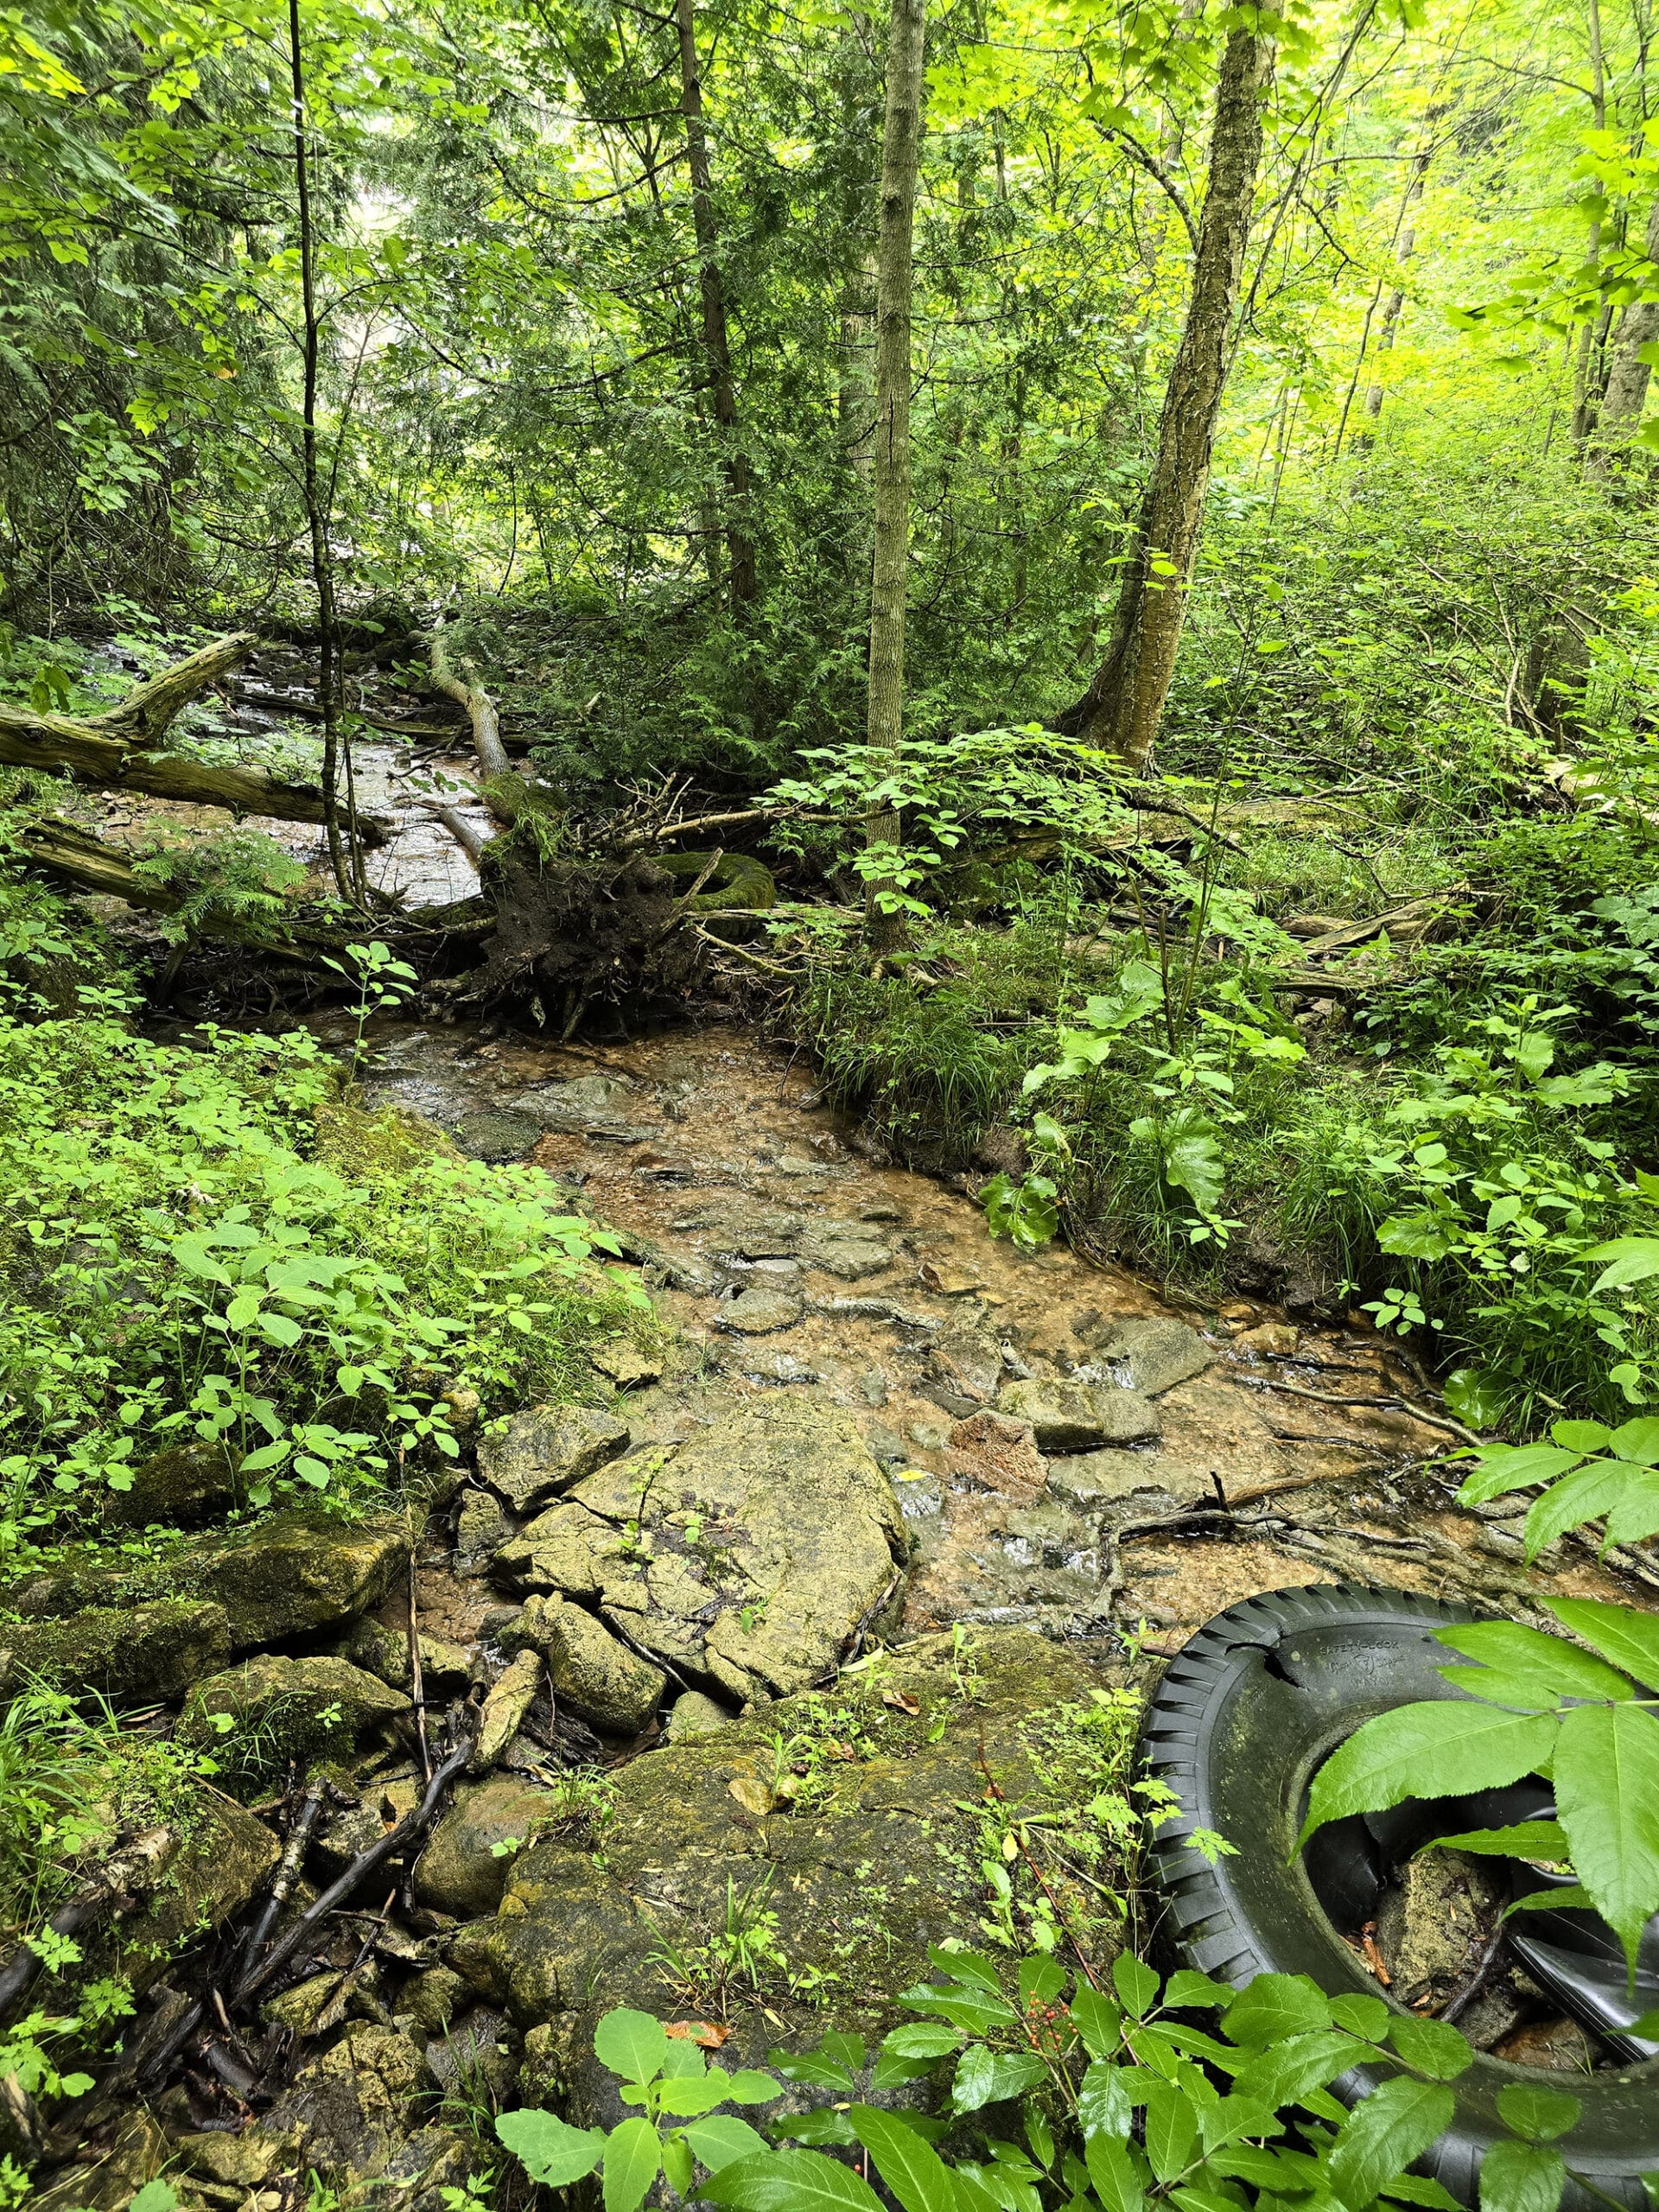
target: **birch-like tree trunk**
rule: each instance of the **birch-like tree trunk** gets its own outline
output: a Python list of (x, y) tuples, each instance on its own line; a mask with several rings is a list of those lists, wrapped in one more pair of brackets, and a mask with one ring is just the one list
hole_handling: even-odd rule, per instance
[[(911, 503), (910, 429), (912, 240), (921, 120), (925, 0), (891, 0), (877, 257), (875, 426), (874, 461), (874, 531), (867, 739), (874, 754), (897, 754), (903, 731), (905, 642)], [(866, 939), (876, 950), (890, 949), (904, 938), (902, 918), (881, 911), (880, 871), (867, 880)], [(866, 847), (876, 851), (897, 848), (901, 827), (896, 810), (878, 806), (866, 818)]]
[(731, 358), (695, 30), (694, 0), (675, 0), (681, 66), (681, 105), (685, 128), (694, 228), (698, 254), (702, 340), (721, 468), (728, 495), (725, 534), (733, 614), (740, 618), (758, 597), (758, 582), (753, 537), (751, 480), (747, 461), (740, 443), (735, 385)]
[[(1598, 419), (1586, 453), (1586, 474), (1594, 480), (1609, 481), (1625, 459), (1640, 423), (1652, 369), (1648, 355), (1659, 340), (1659, 300), (1642, 298), (1627, 306), (1620, 320), (1613, 358)], [(1659, 264), (1659, 201), (1656, 198), (1648, 218), (1644, 249), (1649, 263)]]
[(1107, 653), (1090, 688), (1062, 725), (1120, 758), (1138, 775), (1147, 768), (1173, 670), (1211, 469), (1215, 429), (1232, 351), (1233, 328), (1262, 140), (1262, 104), (1273, 67), (1275, 42), (1262, 16), (1255, 29), (1234, 29), (1223, 51), (1211, 141), (1207, 189), (1199, 223), (1187, 318), (1166, 391), (1154, 461), (1129, 550)]

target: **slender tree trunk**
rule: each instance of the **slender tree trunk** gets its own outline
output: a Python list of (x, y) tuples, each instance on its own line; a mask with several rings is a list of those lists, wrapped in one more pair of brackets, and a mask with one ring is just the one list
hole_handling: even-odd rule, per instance
[(320, 338), (315, 302), (314, 228), (311, 208), (306, 104), (299, 0), (289, 0), (293, 144), (301, 258), (302, 336), (302, 478), (320, 624), (318, 702), (324, 733), (321, 782), (325, 832), (332, 871), (340, 896), (349, 900), (358, 895), (360, 866), (353, 837), (349, 865), (340, 835), (337, 792), (340, 757), (340, 686), (339, 632), (332, 555), (319, 479), (317, 425)]
[(876, 335), (875, 269), (868, 256), (843, 284), (838, 348), (838, 423), (841, 452), (850, 479), (850, 499), (846, 552), (848, 571), (861, 596), (868, 591), (871, 575), (876, 406), (874, 364)]
[(1211, 142), (1207, 192), (1201, 216), (1187, 318), (1165, 395), (1154, 465), (1134, 535), (1105, 658), (1090, 688), (1063, 722), (1090, 744), (1116, 753), (1137, 774), (1147, 768), (1174, 666), (1211, 468), (1214, 432), (1231, 353), (1234, 321), (1262, 139), (1262, 101), (1274, 63), (1274, 39), (1259, 26), (1230, 32), (1222, 57)]
[[(1641, 297), (1625, 308), (1618, 326), (1618, 341), (1595, 430), (1586, 452), (1586, 474), (1595, 481), (1609, 482), (1629, 457), (1629, 449), (1641, 421), (1650, 376), (1650, 361), (1645, 356), (1659, 340), (1659, 300)], [(1659, 199), (1656, 199), (1648, 218), (1644, 249), (1649, 263), (1659, 263)]]
[(751, 481), (747, 461), (738, 441), (738, 416), (702, 105), (692, 0), (676, 0), (681, 68), (681, 105), (684, 120), (695, 232), (698, 251), (703, 348), (729, 505), (725, 531), (733, 614), (739, 619), (752, 607), (759, 593), (752, 528)]
[[(874, 526), (867, 740), (873, 753), (897, 756), (903, 729), (905, 640), (910, 525), (911, 324), (913, 226), (920, 137), (925, 0), (891, 0), (878, 241)], [(879, 874), (868, 880), (866, 940), (879, 951), (904, 941), (902, 918), (882, 912), (878, 899), (882, 886)], [(866, 818), (867, 849), (896, 849), (901, 830), (897, 810), (878, 806)]]
[[(1385, 308), (1376, 350), (1378, 362), (1392, 350), (1405, 302), (1404, 287), (1395, 284)], [(1432, 156), (1427, 150), (1417, 156), (1406, 196), (1404, 211), (1408, 212), (1421, 200)], [(1365, 394), (1364, 410), (1369, 423), (1375, 424), (1380, 417), (1385, 396), (1383, 385), (1375, 376)], [(1415, 223), (1407, 222), (1400, 233), (1396, 261), (1402, 266), (1414, 257), (1415, 246)], [(1370, 432), (1360, 434), (1369, 442)]]
[[(1610, 308), (1604, 307), (1599, 318), (1586, 321), (1580, 334), (1574, 377), (1574, 406), (1571, 434), (1574, 448), (1581, 455), (1596, 419), (1599, 393), (1599, 360), (1606, 334)], [(1587, 0), (1587, 24), (1592, 77), (1592, 102), (1593, 125), (1599, 132), (1606, 127), (1605, 59), (1602, 42), (1599, 0)], [(1599, 272), (1603, 226), (1599, 217), (1591, 224), (1586, 257), (1591, 270)]]

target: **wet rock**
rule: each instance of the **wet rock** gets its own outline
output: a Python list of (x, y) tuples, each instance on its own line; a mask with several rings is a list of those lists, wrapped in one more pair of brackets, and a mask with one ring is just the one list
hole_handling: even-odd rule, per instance
[(462, 1116), (454, 1128), (454, 1138), (458, 1147), (467, 1157), (488, 1163), (500, 1164), (524, 1160), (541, 1137), (543, 1125), (535, 1116), (512, 1110), (488, 1109)]
[(221, 2130), (185, 2134), (173, 2146), (183, 2167), (189, 2172), (227, 2186), (250, 2191), (295, 2164), (303, 2139), (298, 2129), (276, 2133), (256, 2123), (238, 2135)]
[(504, 2108), (518, 2080), (519, 2038), (504, 2015), (480, 2007), (429, 2041), (424, 2055), (433, 2084), (442, 2094), (462, 2097), (474, 2103), (489, 2099), (498, 2109)]
[(457, 1516), (454, 1564), (457, 1576), (470, 1577), (486, 1573), (500, 1549), (515, 1532), (499, 1500), (493, 1495), (480, 1490), (465, 1494)]
[(717, 1733), (733, 1724), (732, 1716), (715, 1700), (696, 1691), (683, 1692), (670, 1711), (666, 1732), (667, 1741), (677, 1744)]
[(588, 1611), (559, 1599), (533, 1595), (526, 1604), (508, 1639), (530, 1647), (545, 1661), (556, 1699), (582, 1719), (616, 1735), (638, 1734), (650, 1720), (667, 1685), (664, 1673), (640, 1658)]
[(1207, 1471), (1175, 1469), (1168, 1454), (1120, 1451), (1101, 1450), (1078, 1456), (1056, 1458), (1048, 1464), (1047, 1484), (1049, 1493), (1066, 1507), (1098, 1520), (1103, 1510), (1134, 1500), (1151, 1507), (1162, 1497), (1176, 1502), (1214, 1492)]
[(365, 2177), (391, 2177), (395, 2160), (408, 2152), (415, 2102), (428, 2083), (423, 2054), (407, 2037), (374, 2024), (353, 2024), (337, 2043), (303, 2068), (266, 2117), (266, 2129), (299, 2129), (308, 2162), (321, 2171), (338, 2170)]
[(849, 1233), (833, 1235), (827, 1229), (804, 1238), (800, 1253), (808, 1264), (844, 1281), (856, 1281), (883, 1273), (893, 1266), (895, 1255), (892, 1249), (874, 1240)]
[(319, 1865), (329, 1876), (337, 1875), (417, 1806), (423, 1793), (418, 1773), (366, 1787), (361, 1798), (328, 1814), (312, 1847)]
[(717, 1326), (744, 1334), (767, 1333), (797, 1325), (803, 1317), (804, 1306), (801, 1298), (786, 1294), (755, 1288), (747, 1290), (718, 1309), (715, 1319)]
[(349, 1525), (299, 1511), (274, 1515), (251, 1526), (216, 1532), (129, 1567), (111, 1567), (102, 1555), (34, 1579), (17, 1591), (12, 1603), (29, 1618), (60, 1618), (92, 1608), (118, 1609), (188, 1597), (218, 1604), (225, 1614), (232, 1656), (348, 1622), (378, 1604), (408, 1561), (407, 1539), (402, 1529), (366, 1522)]
[(226, 1665), (232, 1649), (228, 1620), (223, 1606), (202, 1600), (178, 1599), (124, 1608), (92, 1608), (65, 1618), (17, 1622), (0, 1626), (0, 1694), (30, 1676), (75, 1694), (97, 1693), (122, 1706), (173, 1700), (184, 1695), (195, 1682)]
[[(760, 1967), (762, 2004), (805, 1972), (821, 1974), (819, 2024), (876, 2034), (892, 2023), (894, 1992), (927, 1972), (926, 1946), (960, 1932), (982, 1910), (976, 1812), (990, 1772), (1007, 1796), (1034, 1815), (1058, 1812), (1077, 1785), (1061, 1710), (1125, 1678), (1034, 1636), (990, 1631), (958, 1654), (949, 1635), (925, 1638), (896, 1651), (880, 1677), (843, 1676), (830, 1706), (810, 1694), (778, 1702), (710, 1737), (675, 1743), (616, 1770), (617, 1802), (598, 1856), (572, 1836), (547, 1837), (516, 1859), (498, 1916), (465, 1930), (451, 1947), (451, 1963), (541, 2039), (525, 2060), (561, 2076), (571, 2120), (588, 2124), (620, 2118), (613, 2083), (590, 2056), (594, 2018), (613, 2005), (664, 2011), (661, 1972), (651, 1961), (665, 1942), (692, 1949), (725, 1928), (728, 1895), (766, 1897), (785, 1963)], [(743, 1782), (752, 1796), (775, 1771), (772, 1740), (779, 1733), (813, 1748), (810, 1791), (757, 1815), (732, 1787)], [(722, 2064), (760, 2061), (779, 2031), (755, 2004), (734, 2008)], [(841, 1755), (849, 1732), (866, 1747), (850, 1759)], [(1103, 1927), (1097, 1957), (1109, 1954), (1113, 1940)]]
[(479, 1469), (485, 1480), (520, 1515), (532, 1513), (628, 1449), (632, 1439), (628, 1421), (612, 1412), (569, 1406), (542, 1406), (512, 1416), (502, 1433), (480, 1442)]
[(270, 2024), (289, 2028), (302, 2037), (318, 2035), (342, 2024), (347, 2017), (373, 2018), (381, 2004), (379, 1964), (372, 1956), (353, 1972), (327, 1970), (301, 1981), (260, 2006), (261, 2017)]
[(624, 1098), (632, 1084), (613, 1077), (596, 1072), (577, 1078), (537, 1086), (516, 1096), (510, 1103), (512, 1110), (532, 1118), (539, 1129), (584, 1130), (592, 1121), (622, 1121), (622, 1107), (613, 1103)]
[(1581, 2075), (1592, 2073), (1597, 2058), (1595, 2047), (1579, 2022), (1563, 2015), (1527, 2024), (1503, 2037), (1492, 2047), (1491, 2055), (1512, 2065)]
[(820, 1379), (819, 1371), (790, 1353), (772, 1351), (747, 1352), (741, 1356), (740, 1371), (749, 1380), (763, 1386), (817, 1383)]
[[(183, 1742), (221, 1745), (232, 1753), (257, 1758), (259, 1772), (276, 1772), (291, 1758), (348, 1756), (356, 1741), (376, 1722), (410, 1710), (407, 1696), (342, 1658), (324, 1656), (295, 1658), (260, 1654), (199, 1684), (177, 1725)], [(227, 1719), (233, 1725), (227, 1733), (219, 1724)]]
[(1025, 1421), (988, 1408), (955, 1424), (950, 1433), (946, 1460), (946, 1476), (956, 1481), (968, 1481), (1011, 1499), (1028, 1501), (1036, 1497), (1045, 1487), (1047, 1471), (1046, 1462), (1036, 1448), (1031, 1427)]
[(467, 1984), (451, 1969), (440, 1964), (417, 1974), (405, 1987), (399, 2000), (401, 2013), (430, 2033), (440, 2033), (472, 2000)]
[(589, 1364), (622, 1391), (646, 1387), (660, 1381), (664, 1372), (664, 1361), (659, 1354), (645, 1350), (630, 1338), (620, 1338), (588, 1347), (587, 1356)]
[(104, 1521), (116, 1526), (142, 1528), (155, 1522), (183, 1529), (199, 1526), (226, 1512), (238, 1502), (236, 1478), (239, 1456), (228, 1453), (224, 1446), (194, 1440), (156, 1454), (132, 1470), (130, 1487), (124, 1491), (109, 1491), (104, 1503)]
[(482, 1775), (493, 1767), (521, 1726), (541, 1683), (543, 1663), (540, 1654), (531, 1649), (520, 1651), (486, 1695), (480, 1713), (477, 1732), (467, 1770), (472, 1775)]
[(1251, 1357), (1288, 1357), (1295, 1352), (1300, 1341), (1300, 1331), (1286, 1323), (1267, 1323), (1240, 1332), (1232, 1340), (1236, 1348)]
[(1109, 1385), (1038, 1380), (1009, 1383), (998, 1395), (997, 1410), (1031, 1427), (1038, 1446), (1046, 1452), (1076, 1452), (1109, 1445), (1128, 1445), (1156, 1438), (1160, 1433), (1157, 1416), (1139, 1392)]
[(477, 1783), (461, 1785), (436, 1825), (414, 1872), (414, 1891), (422, 1903), (464, 1919), (493, 1912), (502, 1897), (512, 1860), (512, 1852), (495, 1848), (527, 1839), (539, 1819), (543, 1821), (557, 1802), (548, 1788), (499, 1773)]
[[(397, 1691), (409, 1692), (412, 1686), (407, 1633), (368, 1618), (357, 1623), (340, 1655)], [(466, 1649), (457, 1644), (422, 1633), (418, 1639), (424, 1693), (429, 1702), (466, 1694), (472, 1677), (472, 1664)]]
[[(997, 1332), (982, 1308), (971, 1305), (952, 1314), (928, 1355), (926, 1371), (931, 1380), (942, 1384), (952, 1401), (952, 1409), (963, 1414), (976, 1405), (989, 1404), (1003, 1382), (1003, 1348)], [(956, 1400), (966, 1400), (967, 1406), (957, 1407)]]
[(1215, 1352), (1192, 1327), (1173, 1318), (1160, 1316), (1116, 1323), (1097, 1349), (1098, 1360), (1115, 1368), (1118, 1380), (1125, 1389), (1147, 1397), (1156, 1396), (1204, 1371), (1215, 1360)]
[(40, 2195), (29, 2195), (29, 2212), (124, 2212), (143, 2185), (157, 2177), (172, 2158), (172, 2146), (159, 2124), (145, 2111), (129, 2115), (121, 2124), (109, 2152), (89, 2165), (78, 2164)]
[(1436, 2009), (1474, 1967), (1491, 1928), (1506, 1899), (1499, 1879), (1482, 1860), (1459, 1853), (1429, 1849), (1406, 1862), (1386, 1892), (1377, 1911), (1376, 1943), (1393, 1977), (1395, 1997), (1409, 2006), (1432, 1997)]
[(585, 1602), (626, 1630), (632, 1643), (739, 1700), (793, 1692), (831, 1668), (860, 1624), (874, 1624), (899, 1599), (908, 1547), (892, 1486), (847, 1416), (818, 1405), (769, 1396), (701, 1429), (683, 1443), (651, 1451), (601, 1470), (533, 1523), (500, 1554), (497, 1569), (528, 1589), (558, 1592)]

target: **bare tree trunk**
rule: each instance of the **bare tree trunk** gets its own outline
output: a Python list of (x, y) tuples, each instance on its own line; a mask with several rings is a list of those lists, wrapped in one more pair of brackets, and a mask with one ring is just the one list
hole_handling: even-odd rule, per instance
[[(925, 0), (891, 0), (878, 243), (874, 527), (867, 741), (874, 754), (897, 755), (903, 732), (905, 640), (910, 527), (911, 312), (913, 264), (912, 239), (920, 137)], [(866, 938), (872, 949), (889, 950), (904, 940), (903, 918), (880, 910), (881, 879), (872, 875), (866, 889)], [(866, 817), (866, 849), (896, 849), (901, 830), (897, 810), (879, 806)]]
[(1255, 29), (1236, 29), (1229, 35), (1222, 58), (1211, 143), (1207, 192), (1200, 220), (1186, 322), (1166, 391), (1153, 471), (1144, 495), (1104, 660), (1088, 690), (1065, 719), (1064, 727), (1122, 758), (1137, 774), (1146, 771), (1173, 670), (1211, 468), (1214, 431), (1232, 350), (1233, 326), (1262, 139), (1262, 100), (1272, 72), (1275, 44), (1262, 17)]
[[(1599, 395), (1599, 364), (1611, 309), (1605, 305), (1598, 319), (1586, 323), (1580, 334), (1574, 373), (1574, 405), (1571, 435), (1575, 450), (1581, 455), (1598, 415)], [(1591, 98), (1594, 126), (1599, 132), (1606, 127), (1605, 76), (1599, 0), (1587, 0), (1587, 24), (1592, 77)], [(1599, 270), (1603, 227), (1599, 216), (1591, 225), (1586, 259), (1592, 272)]]
[(848, 569), (861, 594), (868, 592), (871, 573), (876, 404), (874, 370), (876, 324), (874, 268), (868, 256), (844, 284), (841, 308), (838, 352), (838, 421), (841, 451), (852, 483), (846, 552)]
[(314, 238), (307, 140), (308, 130), (299, 0), (289, 0), (293, 149), (300, 240), (302, 321), (302, 484), (309, 534), (313, 576), (318, 601), (320, 635), (318, 703), (325, 732), (321, 779), (325, 833), (332, 870), (341, 898), (359, 896), (361, 868), (353, 836), (349, 868), (340, 835), (337, 797), (340, 741), (339, 632), (332, 556), (319, 481), (316, 416), (319, 375), (320, 333), (315, 302)]
[[(1659, 339), (1659, 300), (1641, 297), (1626, 308), (1618, 324), (1618, 342), (1596, 427), (1586, 452), (1586, 473), (1592, 480), (1609, 482), (1629, 457), (1629, 449), (1640, 423), (1650, 376), (1650, 363), (1644, 354)], [(1656, 199), (1648, 218), (1644, 249), (1649, 263), (1659, 263), (1659, 199)]]
[[(1384, 313), (1376, 350), (1378, 362), (1392, 350), (1405, 302), (1403, 286), (1396, 285), (1390, 294)], [(1427, 151), (1416, 156), (1412, 179), (1406, 195), (1405, 208), (1407, 212), (1421, 200), (1432, 156)], [(1380, 417), (1385, 396), (1383, 385), (1374, 377), (1365, 394), (1364, 409), (1368, 423), (1374, 425)], [(1402, 266), (1414, 257), (1415, 245), (1415, 224), (1408, 224), (1401, 232), (1395, 260)], [(1370, 430), (1360, 434), (1369, 442)]]
[(702, 99), (692, 0), (676, 0), (682, 79), (681, 104), (685, 126), (694, 229), (698, 250), (703, 346), (728, 501), (726, 537), (733, 614), (739, 617), (755, 602), (758, 588), (752, 524), (751, 484), (747, 461), (738, 442), (738, 418)]

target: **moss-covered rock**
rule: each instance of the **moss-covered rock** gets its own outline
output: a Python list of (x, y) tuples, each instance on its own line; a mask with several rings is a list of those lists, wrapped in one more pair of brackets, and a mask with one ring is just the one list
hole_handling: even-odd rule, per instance
[[(752, 2004), (732, 2006), (734, 2055), (754, 2063), (770, 2043), (815, 2039), (830, 2024), (878, 2033), (892, 2022), (893, 1993), (927, 1973), (926, 1947), (948, 1936), (1018, 1946), (1052, 1922), (1052, 1897), (1076, 1938), (1103, 1961), (1120, 1946), (1122, 1921), (1110, 1899), (1125, 1878), (1106, 1812), (1134, 1829), (1125, 1798), (1139, 1704), (1126, 1674), (1021, 1630), (991, 1630), (962, 1653), (948, 1637), (931, 1637), (843, 1676), (834, 1689), (784, 1700), (714, 1736), (671, 1744), (617, 1770), (615, 1804), (594, 1849), (564, 1833), (532, 1844), (515, 1859), (497, 1916), (462, 1930), (449, 1946), (448, 1963), (529, 2031), (549, 2023), (569, 2059), (573, 2119), (613, 2118), (607, 2081), (589, 2055), (593, 2019), (613, 2005), (703, 2014), (729, 1975), (749, 1989), (728, 1942), (733, 1911), (761, 1937)], [(1009, 1861), (1001, 1844), (1025, 1821), (1027, 1846), (1044, 1871), (1046, 1894), (1019, 1850)], [(985, 1878), (988, 1862), (1007, 1871), (1007, 1899)]]
[(398, 1525), (341, 1522), (319, 1514), (293, 1511), (200, 1536), (141, 1559), (112, 1559), (108, 1551), (91, 1546), (60, 1568), (14, 1585), (9, 1594), (14, 1609), (29, 1619), (60, 1619), (91, 1610), (118, 1610), (186, 1598), (210, 1601), (223, 1610), (232, 1656), (346, 1624), (378, 1605), (408, 1563), (408, 1535)]
[(347, 1756), (371, 1725), (410, 1709), (408, 1696), (340, 1657), (321, 1656), (292, 1658), (261, 1653), (200, 1683), (180, 1719), (178, 1733), (187, 1742), (217, 1745), (221, 1763), (247, 1775), (278, 1771), (291, 1760)]
[(553, 1499), (626, 1452), (632, 1440), (628, 1422), (613, 1413), (572, 1406), (543, 1406), (513, 1415), (501, 1434), (481, 1440), (478, 1453), (480, 1473), (518, 1514), (537, 1512)]
[(232, 1651), (229, 1623), (223, 1607), (209, 1601), (181, 1598), (124, 1607), (94, 1607), (64, 1618), (28, 1620), (0, 1625), (0, 1696), (29, 1676), (72, 1692), (100, 1694), (122, 1706), (173, 1700), (185, 1694), (196, 1681), (224, 1666)]
[(582, 1719), (615, 1735), (635, 1736), (647, 1725), (666, 1687), (667, 1676), (626, 1647), (590, 1613), (568, 1601), (537, 1595), (532, 1596), (501, 1640), (508, 1647), (529, 1647), (543, 1656), (558, 1702)]
[(512, 1853), (496, 1849), (528, 1838), (558, 1801), (550, 1789), (505, 1774), (496, 1774), (480, 1783), (458, 1788), (414, 1870), (414, 1887), (420, 1902), (464, 1918), (494, 1911), (506, 1884)]
[(99, 1974), (119, 1974), (140, 1993), (157, 1981), (173, 1960), (204, 1934), (219, 1926), (243, 1910), (273, 1875), (282, 1853), (276, 1835), (245, 1808), (218, 1790), (200, 1784), (181, 1823), (179, 1839), (162, 1865), (151, 1892), (139, 1911), (110, 1929), (89, 1948), (88, 1979)]
[(238, 1502), (236, 1476), (240, 1456), (229, 1452), (223, 1444), (193, 1440), (161, 1452), (134, 1468), (126, 1491), (110, 1490), (105, 1497), (104, 1519), (111, 1525), (134, 1529), (158, 1523), (181, 1528), (197, 1527), (228, 1511)]
[(654, 1449), (609, 1465), (580, 1484), (498, 1554), (496, 1573), (523, 1589), (562, 1593), (594, 1607), (640, 1648), (738, 1700), (796, 1691), (834, 1668), (861, 1624), (877, 1627), (901, 1600), (909, 1546), (891, 1484), (847, 1415), (815, 1403), (772, 1402), (741, 1408), (678, 1446)]

